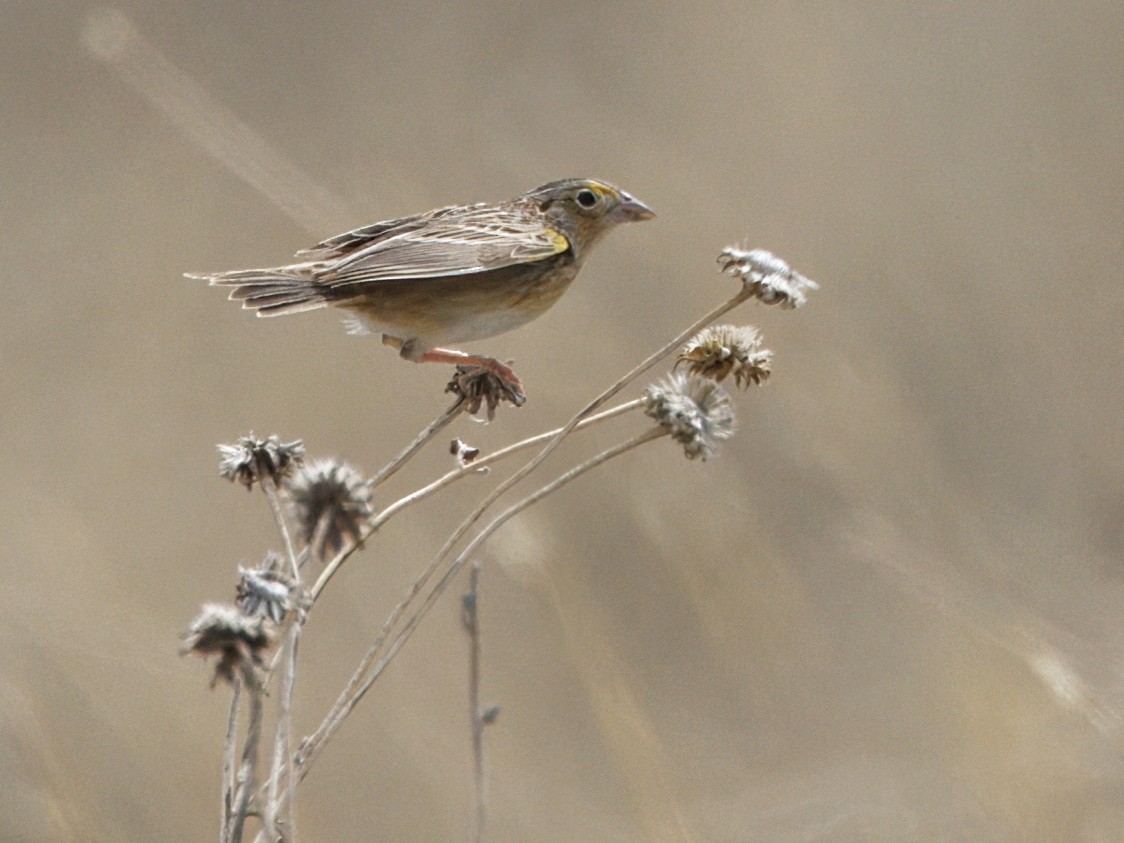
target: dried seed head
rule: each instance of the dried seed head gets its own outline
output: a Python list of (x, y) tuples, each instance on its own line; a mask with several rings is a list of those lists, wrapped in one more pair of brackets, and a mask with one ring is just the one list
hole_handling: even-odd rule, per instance
[(289, 492), (293, 513), (301, 535), (306, 544), (319, 559), (323, 560), (333, 556), (358, 541), (364, 527), (374, 512), (372, 491), (358, 470), (348, 464), (329, 459), (316, 461), (300, 469), (289, 483)]
[(264, 476), (268, 476), (278, 483), (288, 477), (294, 469), (302, 464), (305, 451), (302, 440), (283, 444), (277, 436), (257, 440), (252, 433), (241, 438), (235, 445), (217, 445), (220, 455), (220, 475), (229, 481), (242, 483), (248, 490)]
[(741, 278), (754, 297), (765, 304), (778, 304), (783, 308), (796, 308), (806, 303), (806, 291), (818, 289), (819, 284), (792, 270), (786, 262), (769, 251), (761, 249), (745, 250), (734, 247), (727, 247), (720, 254), (718, 260), (725, 274)]
[(678, 356), (675, 369), (683, 365), (690, 374), (711, 378), (719, 382), (732, 374), (737, 387), (746, 387), (750, 384), (761, 385), (771, 374), (772, 351), (760, 348), (760, 338), (755, 328), (721, 325), (706, 328), (688, 342)]
[(719, 442), (728, 439), (733, 435), (735, 424), (733, 406), (728, 392), (713, 380), (697, 376), (674, 372), (660, 383), (648, 387), (645, 393), (645, 413), (656, 421), (677, 441), (683, 445), (686, 456), (690, 459), (701, 458), (705, 460), (715, 455)]
[(294, 587), (282, 558), (279, 554), (268, 552), (257, 569), (246, 569), (239, 567), (239, 581), (237, 587), (236, 605), (246, 615), (252, 617), (268, 617), (274, 624), (281, 624), (287, 614), (296, 604)]
[(516, 390), (512, 384), (506, 382), (493, 372), (480, 366), (472, 365), (458, 365), (454, 376), (447, 386), (446, 391), (457, 395), (462, 401), (467, 412), (472, 415), (477, 414), (483, 404), (486, 408), (488, 422), (494, 419), (496, 407), (503, 401), (507, 401), (518, 407), (525, 403), (525, 397)]
[(207, 657), (214, 655), (219, 657), (211, 684), (212, 688), (220, 679), (232, 683), (236, 676), (254, 672), (261, 664), (261, 656), (274, 642), (274, 627), (264, 616), (250, 617), (232, 606), (206, 603), (185, 634), (181, 653)]
[(458, 438), (454, 438), (450, 444), (450, 452), (455, 458), (459, 467), (465, 467), (473, 462), (480, 455), (480, 450), (467, 444)]

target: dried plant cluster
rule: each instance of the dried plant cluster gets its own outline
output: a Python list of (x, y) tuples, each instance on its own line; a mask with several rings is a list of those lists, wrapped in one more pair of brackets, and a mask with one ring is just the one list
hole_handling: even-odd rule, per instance
[[(297, 840), (294, 809), (296, 788), (327, 744), (459, 572), (471, 562), (468, 592), (462, 597), (462, 614), (470, 645), (470, 729), (476, 768), (476, 840), (485, 838), (484, 731), (499, 715), (499, 707), (482, 705), (479, 699), (480, 653), (479, 616), (480, 546), (510, 518), (587, 472), (647, 442), (666, 437), (677, 443), (689, 459), (709, 460), (735, 431), (734, 401), (723, 382), (742, 390), (767, 382), (773, 361), (754, 328), (711, 324), (748, 299), (787, 308), (799, 308), (816, 285), (767, 251), (730, 248), (718, 257), (724, 273), (743, 281), (738, 292), (647, 358), (594, 399), (563, 426), (486, 455), (457, 438), (451, 443), (452, 468), (406, 496), (376, 509), (376, 490), (461, 414), (483, 413), (490, 421), (502, 403), (522, 403), (499, 378), (482, 369), (460, 366), (447, 389), (455, 396), (451, 406), (369, 479), (354, 467), (331, 458), (307, 461), (303, 442), (245, 435), (232, 445), (219, 445), (221, 476), (250, 490), (261, 489), (276, 520), (282, 550), (267, 552), (255, 567), (240, 567), (232, 605), (206, 604), (184, 635), (183, 652), (214, 660), (211, 684), (226, 683), (233, 691), (225, 744), (220, 843), (237, 843), (245, 837), (248, 818), (256, 818), (258, 843)], [(313, 733), (297, 742), (291, 731), (300, 634), (320, 595), (355, 552), (371, 542), (386, 520), (468, 475), (488, 474), (499, 461), (538, 447), (534, 456), (504, 478), (490, 477), (492, 485), (420, 571), (406, 597), (394, 608), (364, 654), (358, 654), (354, 674)], [(572, 431), (628, 414), (648, 420), (617, 445), (575, 465), (498, 512), (498, 499), (532, 473)], [(673, 371), (635, 398), (606, 410), (600, 409), (647, 370), (679, 349)], [(277, 707), (268, 772), (259, 780), (266, 691)]]

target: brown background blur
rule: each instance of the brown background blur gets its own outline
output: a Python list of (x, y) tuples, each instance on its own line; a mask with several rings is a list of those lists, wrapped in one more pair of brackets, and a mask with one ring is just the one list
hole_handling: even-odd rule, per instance
[[(1124, 11), (1119, 3), (470, 3), (428, 11), (416, 2), (135, 2), (99, 12), (78, 2), (0, 4), (0, 180), (0, 440), (4, 447), (0, 619), (0, 841), (213, 840), (227, 692), (207, 690), (208, 667), (177, 657), (178, 636), (203, 601), (231, 599), (235, 567), (278, 545), (264, 501), (218, 479), (215, 446), (250, 430), (304, 439), (312, 455), (341, 455), (371, 473), (446, 405), (444, 369), (406, 365), (374, 340), (345, 336), (334, 313), (258, 321), (181, 272), (267, 265), (346, 227), (455, 202), (502, 199), (555, 177), (596, 176), (619, 183), (656, 208), (660, 218), (609, 237), (568, 296), (539, 323), (476, 348), (516, 361), (532, 399), (485, 428), (462, 419), (451, 432), (486, 450), (559, 423), (633, 363), (736, 289), (713, 265), (719, 248), (740, 240), (774, 250), (824, 286), (803, 311), (743, 307), (733, 321), (759, 325), (777, 358), (772, 383), (738, 398), (740, 432), (716, 461), (696, 465), (660, 441), (577, 483), (511, 524), (488, 547), (483, 596), (485, 700), (504, 707), (487, 736), (494, 841), (1118, 841), (1124, 838), (1124, 514), (1121, 352), (1124, 197)], [(298, 821), (307, 840), (466, 840), (472, 819), (471, 761), (457, 589), (429, 617), (302, 786)], [(299, 732), (312, 730), (391, 604), (483, 485), (469, 482), (397, 519), (337, 580), (307, 627), (297, 701)], [(380, 506), (451, 465), (440, 444), (379, 498)], [(570, 460), (639, 429), (631, 418), (569, 443)], [(281, 157), (244, 153), (253, 131)]]

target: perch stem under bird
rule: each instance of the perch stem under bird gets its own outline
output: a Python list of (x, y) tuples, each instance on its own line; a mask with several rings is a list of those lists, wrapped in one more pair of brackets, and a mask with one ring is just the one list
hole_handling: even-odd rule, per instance
[(299, 262), (274, 268), (191, 274), (187, 276), (231, 288), (229, 298), (265, 317), (338, 306), (354, 314), (362, 330), (378, 333), (407, 360), (480, 366), (510, 385), (520, 405), (526, 396), (521, 382), (508, 365), (491, 357), (459, 351), (446, 346), (485, 339), (513, 330), (541, 315), (560, 298), (580, 271), (585, 257), (604, 234), (619, 223), (643, 221), (655, 216), (649, 207), (626, 192), (606, 182), (586, 178), (551, 182), (503, 203), (453, 206), (373, 224), (338, 235), (295, 255)]

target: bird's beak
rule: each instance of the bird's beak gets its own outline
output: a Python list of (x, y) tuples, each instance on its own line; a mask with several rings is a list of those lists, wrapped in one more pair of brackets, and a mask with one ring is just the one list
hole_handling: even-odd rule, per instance
[(617, 222), (637, 222), (652, 219), (657, 215), (645, 204), (626, 193), (622, 193), (620, 203), (610, 212), (610, 216)]

